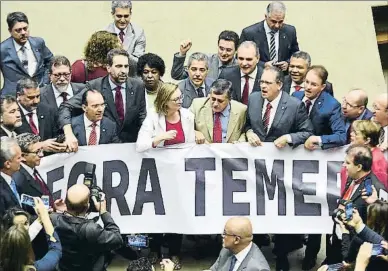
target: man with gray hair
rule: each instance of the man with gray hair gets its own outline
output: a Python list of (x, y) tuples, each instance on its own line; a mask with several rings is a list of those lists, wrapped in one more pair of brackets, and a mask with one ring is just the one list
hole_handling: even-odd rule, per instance
[(245, 28), (243, 30), (240, 37), (240, 42), (246, 41), (248, 40), (256, 42), (259, 48), (261, 58), (259, 63), (263, 66), (276, 66), (284, 72), (287, 71), (291, 55), (295, 52), (299, 50), (295, 26), (284, 24), (286, 10), (286, 6), (281, 2), (276, 1), (269, 4), (266, 9), (265, 20)]
[(232, 99), (241, 102), (246, 105), (248, 104), (248, 96), (253, 92), (260, 90), (259, 81), (263, 72), (263, 68), (258, 65), (260, 58), (259, 49), (256, 43), (252, 41), (243, 41), (239, 46), (237, 52), (237, 58), (238, 66), (228, 67), (223, 70), (218, 78), (222, 78), (232, 82)]
[(20, 169), (20, 164), (22, 160), (22, 155), (21, 150), (17, 143), (15, 139), (7, 137), (1, 137), (0, 152), (0, 189), (1, 193), (0, 202), (0, 217), (2, 217), (7, 209), (15, 206), (19, 207), (21, 206), (20, 199), (20, 195), (17, 189), (15, 181), (11, 176)]
[(137, 63), (139, 57), (145, 53), (146, 42), (146, 38), (143, 29), (136, 24), (130, 22), (132, 13), (132, 5), (131, 1), (112, 1), (111, 8), (111, 12), (114, 22), (108, 25), (105, 30), (109, 32), (117, 34), (122, 43), (122, 48), (128, 52), (131, 60)]
[(202, 53), (196, 52), (191, 55), (188, 62), (188, 75), (189, 77), (179, 83), (178, 86), (181, 91), (183, 95), (183, 101), (182, 108), (190, 108), (193, 99), (197, 98), (206, 97), (209, 93), (211, 84), (215, 81), (211, 78), (207, 78), (208, 70), (208, 57)]
[(22, 125), (21, 117), (19, 108), (17, 103), (16, 98), (10, 95), (7, 95), (1, 98), (0, 99), (0, 137), (4, 136), (16, 138), (16, 133), (14, 130)]

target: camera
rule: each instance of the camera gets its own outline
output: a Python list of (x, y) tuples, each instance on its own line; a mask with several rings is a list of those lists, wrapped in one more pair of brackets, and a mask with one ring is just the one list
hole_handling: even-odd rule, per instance
[(98, 212), (95, 207), (92, 197), (95, 197), (97, 202), (102, 202), (103, 200), (101, 196), (100, 192), (102, 192), (102, 189), (96, 185), (95, 174), (96, 164), (86, 163), (85, 167), (84, 176), (84, 182), (83, 180), (84, 185), (88, 187), (90, 191), (90, 196), (89, 200), (90, 206), (88, 210), (88, 212)]
[(336, 219), (340, 221), (343, 221), (343, 214), (345, 214), (345, 220), (348, 221), (352, 219), (353, 217), (353, 204), (351, 201), (341, 200), (339, 201), (339, 205), (343, 205), (345, 208), (346, 209), (337, 208), (333, 211), (332, 216), (333, 221), (336, 223), (337, 223)]

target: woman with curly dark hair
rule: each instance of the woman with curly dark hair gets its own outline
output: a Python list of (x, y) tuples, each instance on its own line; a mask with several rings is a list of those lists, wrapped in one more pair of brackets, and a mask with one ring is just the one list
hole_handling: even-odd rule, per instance
[(72, 66), (72, 77), (71, 81), (77, 83), (85, 83), (88, 81), (101, 77), (106, 76), (108, 73), (106, 69), (107, 61), (107, 55), (110, 50), (117, 48), (121, 48), (121, 44), (119, 38), (115, 33), (111, 33), (106, 31), (98, 31), (93, 34), (88, 41), (85, 47), (84, 52), (84, 59), (80, 59), (74, 62)]

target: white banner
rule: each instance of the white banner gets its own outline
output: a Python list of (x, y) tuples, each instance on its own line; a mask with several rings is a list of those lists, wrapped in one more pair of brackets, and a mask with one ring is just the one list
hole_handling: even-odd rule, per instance
[(318, 150), (312, 152), (305, 150), (302, 146), (296, 149), (287, 148), (278, 150), (271, 142), (255, 148), (245, 143), (240, 144), (221, 144), (199, 145), (182, 149), (153, 149), (143, 153), (136, 153), (134, 144), (116, 144), (87, 147), (81, 147), (77, 153), (55, 155), (44, 158), (39, 168), (55, 198), (65, 198), (67, 188), (76, 183), (82, 183), (85, 162), (97, 164), (96, 173), (97, 183), (106, 194), (111, 214), (123, 233), (159, 233), (212, 234), (221, 233), (227, 219), (233, 216), (249, 216), (253, 224), (255, 233), (331, 233), (333, 224), (330, 214), (336, 207), (340, 184), (339, 172), (345, 155), (344, 148), (324, 151)]

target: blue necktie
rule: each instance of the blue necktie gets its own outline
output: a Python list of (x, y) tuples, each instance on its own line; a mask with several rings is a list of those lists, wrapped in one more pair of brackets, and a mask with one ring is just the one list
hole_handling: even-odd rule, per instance
[(229, 271), (233, 271), (234, 268), (237, 261), (237, 258), (233, 255), (231, 259), (231, 263), (230, 266)]
[(20, 206), (20, 198), (18, 193), (16, 187), (15, 181), (12, 179), (10, 184), (11, 188), (11, 189), (13, 193), (17, 199)]

